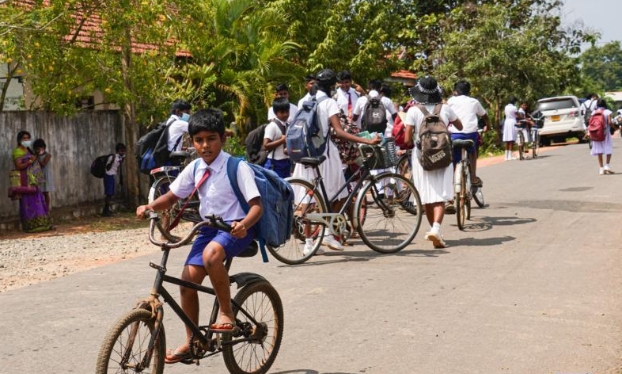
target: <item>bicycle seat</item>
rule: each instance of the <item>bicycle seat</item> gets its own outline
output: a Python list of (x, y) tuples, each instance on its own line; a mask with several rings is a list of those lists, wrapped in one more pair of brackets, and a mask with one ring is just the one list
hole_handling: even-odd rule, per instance
[(185, 151), (175, 151), (170, 153), (169, 158), (182, 158), (184, 159), (190, 157), (190, 153)]
[(237, 255), (237, 257), (251, 257), (255, 256), (258, 252), (258, 244), (256, 240), (253, 240), (247, 247), (244, 251)]
[(322, 155), (318, 157), (304, 157), (299, 160), (299, 164), (300, 163), (307, 166), (317, 166), (319, 165), (326, 160), (326, 155)]
[(470, 148), (474, 146), (474, 144), (473, 140), (469, 139), (457, 139), (452, 141), (452, 147), (455, 148)]

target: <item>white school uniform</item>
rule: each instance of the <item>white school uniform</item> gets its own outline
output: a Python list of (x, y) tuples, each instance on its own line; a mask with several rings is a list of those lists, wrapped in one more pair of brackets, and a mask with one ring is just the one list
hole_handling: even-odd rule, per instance
[(180, 119), (177, 115), (172, 115), (167, 122), (169, 125), (168, 129), (169, 133), (169, 137), (167, 145), (170, 152), (182, 150), (183, 135), (188, 132), (188, 122)]
[[(392, 116), (397, 113), (397, 111), (394, 106), (392, 101), (389, 97), (382, 96), (380, 100), (385, 108), (386, 112), (387, 123), (387, 127), (383, 135), (386, 137), (391, 137), (391, 133), (393, 128), (394, 121)], [(375, 90), (371, 90), (366, 96), (361, 96), (357, 101), (354, 109), (352, 114), (358, 116), (357, 121), (359, 127), (362, 126), (362, 118), (364, 109), (369, 100), (367, 96), (371, 97), (372, 98), (379, 96), (379, 93)]]
[(514, 104), (510, 103), (506, 105), (504, 110), (505, 116), (504, 126), (503, 131), (503, 142), (515, 142), (517, 137), (516, 125), (517, 121), (516, 114), (517, 116), (518, 108)]
[[(324, 154), (327, 158), (319, 167), (329, 199), (334, 197), (337, 192), (345, 183), (345, 178), (342, 169), (342, 165), (338, 149), (332, 141), (328, 140)], [(334, 99), (328, 98), (318, 103), (317, 112), (324, 136), (328, 136), (329, 128), (330, 130), (329, 118), (339, 113), (339, 108)], [(316, 177), (314, 169), (306, 167), (300, 163), (296, 163), (292, 177), (300, 178), (311, 181)], [(295, 188), (296, 201), (302, 201), (301, 190)], [(343, 198), (347, 197), (347, 189), (345, 189), (339, 194), (339, 198)], [(319, 90), (316, 96), (318, 99), (327, 94)]]
[[(210, 175), (199, 188), (197, 192), (200, 203), (199, 211), (202, 218), (212, 214), (222, 217), (224, 221), (228, 222), (241, 220), (246, 216), (231, 186), (227, 172), (227, 163), (231, 155), (222, 151), (209, 166), (200, 158), (190, 163), (170, 185), (171, 192), (182, 199), (190, 195), (205, 173), (206, 169), (210, 169)], [(247, 202), (260, 195), (254, 179), (254, 171), (245, 163), (240, 161), (237, 173), (237, 179), (241, 194)]]
[[(439, 202), (445, 202), (453, 199), (454, 194), (453, 183), (453, 163), (445, 168), (429, 171), (425, 171), (419, 163), (420, 152), (416, 146), (412, 155), (413, 181), (420, 195), (422, 204), (429, 204)], [(404, 125), (413, 127), (414, 139), (417, 142), (420, 127), (425, 117), (418, 107), (414, 106), (407, 111), (404, 121)], [(447, 124), (459, 118), (454, 111), (447, 105), (443, 105), (440, 112), (441, 119)], [(433, 112), (435, 105), (425, 105), (426, 109), (431, 113)]]
[[(293, 123), (294, 118), (298, 110), (297, 106), (291, 103), (290, 104), (289, 116), (287, 122), (289, 123)], [(268, 117), (268, 121), (272, 121), (271, 120), (276, 118), (276, 116), (272, 107), (269, 108)]]
[[(283, 128), (287, 129), (287, 123), (283, 123), (276, 118), (268, 124), (265, 129), (264, 134), (264, 139), (269, 139), (270, 142), (280, 139), (282, 135), (284, 135), (276, 121), (280, 123)], [(285, 144), (283, 144), (268, 153), (268, 159), (281, 160), (290, 158), (284, 153)]]

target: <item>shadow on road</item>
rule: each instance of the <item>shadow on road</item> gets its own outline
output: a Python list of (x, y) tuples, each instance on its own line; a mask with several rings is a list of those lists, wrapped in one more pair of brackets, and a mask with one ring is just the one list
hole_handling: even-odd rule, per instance
[(298, 369), (296, 370), (291, 370), (275, 372), (272, 374), (358, 374), (356, 373), (336, 372), (325, 372), (321, 373), (315, 370), (309, 369)]
[(456, 240), (446, 240), (446, 242), (450, 247), (450, 248), (454, 247), (465, 246), (473, 247), (494, 246), (499, 245), (505, 242), (516, 240), (516, 238), (511, 236), (502, 236), (504, 237), (480, 238), (482, 239), (470, 238), (463, 238)]
[[(512, 216), (508, 217), (483, 217), (479, 218), (483, 221), (480, 225), (497, 226), (506, 226), (533, 223), (537, 221), (535, 218), (523, 218)], [(505, 204), (508, 205), (514, 205), (512, 204)], [(520, 203), (515, 205), (521, 205)]]

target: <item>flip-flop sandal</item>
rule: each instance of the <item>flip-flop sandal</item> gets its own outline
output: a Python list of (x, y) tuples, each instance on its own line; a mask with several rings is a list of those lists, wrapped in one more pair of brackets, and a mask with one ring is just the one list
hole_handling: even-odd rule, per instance
[(214, 333), (235, 333), (239, 331), (239, 329), (235, 324), (230, 322), (225, 322), (227, 323), (215, 323), (210, 326), (209, 330)]
[(177, 352), (177, 348), (174, 350), (170, 350), (170, 348), (167, 352), (164, 360), (166, 364), (171, 364), (191, 359), (192, 357), (190, 352), (189, 351), (183, 352)]

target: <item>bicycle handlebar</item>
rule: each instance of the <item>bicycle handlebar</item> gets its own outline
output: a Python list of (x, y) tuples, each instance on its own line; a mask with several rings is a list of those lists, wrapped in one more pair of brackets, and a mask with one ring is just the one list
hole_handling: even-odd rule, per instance
[[(159, 215), (155, 212), (149, 211), (150, 228), (149, 233), (150, 242), (155, 245), (162, 247), (166, 246), (171, 249), (178, 248), (188, 243), (190, 240), (199, 229), (205, 226), (213, 227), (225, 231), (230, 232), (232, 228), (230, 225), (223, 221), (222, 217), (214, 215), (206, 216), (204, 221), (202, 221), (194, 225), (188, 234), (180, 240), (176, 242), (172, 235), (161, 226)], [(156, 227), (160, 232), (168, 241), (164, 242), (156, 240), (154, 236), (154, 232)]]

